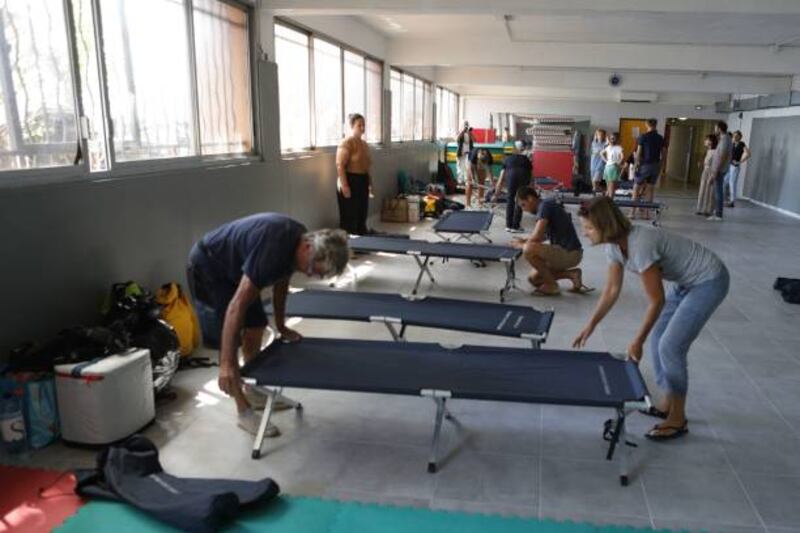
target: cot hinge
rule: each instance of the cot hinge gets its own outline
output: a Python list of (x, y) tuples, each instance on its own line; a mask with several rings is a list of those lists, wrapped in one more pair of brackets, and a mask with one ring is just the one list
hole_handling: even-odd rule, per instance
[(453, 394), (449, 391), (440, 390), (432, 389), (422, 389), (419, 394), (424, 397), (437, 398), (451, 398)]

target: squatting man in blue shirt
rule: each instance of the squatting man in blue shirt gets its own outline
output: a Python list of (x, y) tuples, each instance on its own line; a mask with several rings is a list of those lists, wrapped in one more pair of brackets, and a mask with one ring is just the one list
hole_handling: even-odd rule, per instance
[[(241, 346), (245, 362), (250, 361), (260, 350), (262, 337), (268, 321), (260, 295), (262, 289), (272, 287), (275, 326), (283, 342), (299, 341), (303, 336), (285, 325), (285, 305), (291, 276), (295, 272), (302, 272), (309, 276), (327, 277), (340, 274), (346, 267), (349, 257), (347, 235), (343, 231), (326, 229), (310, 232), (300, 223), (282, 214), (262, 213), (229, 222), (203, 236), (191, 249), (187, 273), (188, 283), (195, 305), (205, 311), (206, 319), (200, 321), (205, 337), (220, 337), (219, 388), (235, 400), (239, 417), (238, 425), (253, 434), (258, 430), (259, 418), (252, 409), (264, 406), (264, 396), (242, 386), (236, 347)], [(269, 425), (266, 435), (272, 437), (281, 434), (276, 426)], [(276, 405), (277, 410), (287, 405)]]

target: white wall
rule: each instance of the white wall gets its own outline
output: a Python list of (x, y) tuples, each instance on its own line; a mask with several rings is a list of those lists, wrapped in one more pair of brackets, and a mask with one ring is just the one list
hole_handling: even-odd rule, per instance
[[(730, 131), (740, 130), (743, 135), (743, 139), (748, 146), (751, 144), (751, 135), (753, 120), (758, 118), (794, 116), (800, 115), (800, 106), (791, 107), (750, 111), (741, 113), (742, 118), (739, 118), (739, 113), (734, 113), (730, 114), (727, 120)], [(738, 188), (740, 194), (744, 189), (744, 185), (747, 179), (748, 164), (744, 163), (741, 167)]]
[(463, 103), (462, 120), (468, 120), (473, 127), (484, 128), (489, 127), (489, 117), (492, 112), (534, 114), (549, 114), (582, 117), (589, 117), (593, 127), (599, 127), (612, 131), (618, 130), (620, 118), (656, 118), (659, 122), (659, 129), (662, 133), (667, 118), (686, 116), (684, 117), (703, 119), (725, 119), (726, 115), (716, 113), (712, 108), (697, 111), (694, 106), (662, 104), (564, 101), (558, 100), (537, 100), (527, 99), (470, 97), (462, 98)]

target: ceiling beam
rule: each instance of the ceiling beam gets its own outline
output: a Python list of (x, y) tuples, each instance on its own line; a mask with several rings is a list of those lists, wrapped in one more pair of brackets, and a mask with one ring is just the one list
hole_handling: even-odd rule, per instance
[[(570, 70), (566, 69), (539, 69), (532, 67), (437, 67), (436, 72), (436, 82), (446, 86), (467, 85), (556, 88), (595, 89), (610, 89), (608, 80), (611, 72), (603, 69)], [(636, 91), (654, 91), (707, 93), (766, 94), (790, 91), (792, 83), (792, 76), (751, 76), (723, 74), (674, 73), (627, 71), (618, 71), (622, 79), (620, 89)]]
[(674, 44), (660, 44), (632, 46), (621, 44), (581, 43), (509, 43), (503, 35), (483, 39), (466, 48), (461, 41), (450, 38), (435, 39), (397, 38), (389, 41), (386, 59), (389, 63), (399, 65), (474, 66), (515, 66), (548, 68), (630, 70), (711, 73), (719, 72), (758, 75), (790, 75), (800, 73), (800, 48), (785, 48), (778, 51), (766, 46), (737, 47), (735, 52), (724, 46), (697, 46)]
[(275, 10), (277, 14), (356, 15), (429, 14), (460, 14), (523, 15), (570, 12), (575, 13), (611, 12), (670, 13), (769, 14), (800, 14), (800, 2), (794, 0), (594, 0), (505, 0), (337, 0), (261, 0), (260, 8)]

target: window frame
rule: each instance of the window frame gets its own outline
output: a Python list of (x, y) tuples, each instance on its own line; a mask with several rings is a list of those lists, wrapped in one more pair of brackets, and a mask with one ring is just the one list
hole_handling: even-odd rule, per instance
[(194, 0), (184, 0), (184, 15), (187, 21), (187, 38), (189, 68), (191, 73), (190, 86), (190, 97), (192, 101), (192, 126), (195, 131), (195, 138), (192, 148), (198, 153), (190, 156), (146, 159), (131, 161), (117, 161), (114, 150), (113, 127), (111, 117), (100, 0), (90, 0), (92, 13), (93, 35), (97, 55), (99, 87), (102, 115), (101, 119), (105, 126), (104, 143), (108, 165), (106, 170), (91, 171), (89, 164), (89, 148), (85, 125), (87, 121), (83, 106), (83, 96), (79, 66), (73, 0), (61, 0), (66, 28), (70, 78), (73, 88), (77, 134), (83, 157), (77, 165), (0, 171), (0, 189), (63, 183), (100, 181), (162, 171), (202, 168), (211, 168), (225, 164), (247, 164), (261, 160), (262, 135), (259, 117), (261, 105), (258, 93), (257, 45), (258, 33), (255, 5), (247, 0), (215, 0), (244, 11), (247, 25), (250, 114), (251, 151), (203, 155), (199, 153), (202, 141), (200, 128), (199, 105), (197, 96), (196, 53), (194, 38)]
[[(398, 102), (400, 106), (401, 137), (398, 139), (392, 137), (390, 132), (391, 143), (431, 142), (434, 141), (432, 132), (436, 130), (434, 122), (435, 116), (432, 115), (431, 130), (431, 137), (426, 137), (425, 126), (425, 118), (428, 113), (433, 113), (435, 98), (435, 89), (437, 86), (432, 82), (422, 77), (395, 66), (390, 66), (390, 79), (393, 71), (400, 76), (401, 94), (395, 95), (392, 91), (392, 104)], [(404, 86), (406, 77), (412, 78), (413, 96), (412, 116), (416, 117), (417, 89), (418, 85), (422, 94), (422, 102), (423, 108), (422, 112), (421, 135), (419, 139), (415, 138), (414, 130), (416, 130), (416, 124), (412, 129), (412, 134), (410, 139), (403, 138), (402, 127), (402, 119), (405, 115), (402, 88)], [(425, 107), (425, 90), (430, 87), (431, 101), (429, 106)], [(394, 116), (391, 121), (393, 128), (395, 125)], [(389, 113), (393, 112), (390, 108)]]
[[(433, 96), (436, 102), (437, 109), (434, 128), (436, 140), (444, 140), (453, 139), (456, 137), (448, 134), (455, 132), (457, 137), (459, 126), (459, 119), (458, 114), (460, 107), (460, 102), (461, 98), (460, 94), (440, 85), (436, 85)], [(442, 124), (438, 122), (445, 110), (445, 105), (439, 106), (439, 100), (444, 101), (444, 96), (447, 92), (453, 100), (455, 114), (450, 118), (453, 122), (454, 130), (446, 135), (443, 134)], [(440, 99), (439, 94), (443, 94)]]
[[(314, 48), (313, 43), (315, 38), (339, 48), (340, 70), (339, 84), (341, 89), (341, 112), (340, 123), (342, 127), (343, 139), (345, 132), (346, 114), (345, 75), (345, 51), (360, 56), (364, 59), (363, 79), (364, 109), (362, 113), (366, 119), (367, 113), (367, 78), (368, 74), (367, 61), (372, 61), (380, 66), (380, 94), (383, 95), (385, 85), (384, 76), (386, 65), (384, 61), (376, 56), (367, 53), (357, 48), (290, 19), (283, 17), (274, 17), (274, 24), (305, 34), (309, 40), (308, 48), (309, 54), (309, 101), (310, 133), (311, 145), (306, 147), (299, 147), (287, 149), (279, 148), (281, 155), (285, 158), (293, 158), (304, 153), (316, 152), (335, 149), (337, 145), (316, 145), (316, 109), (315, 90), (316, 80), (314, 68)], [(383, 120), (380, 121), (378, 140), (367, 143), (374, 146), (383, 145)], [(385, 112), (382, 97), (379, 102), (381, 119)]]

